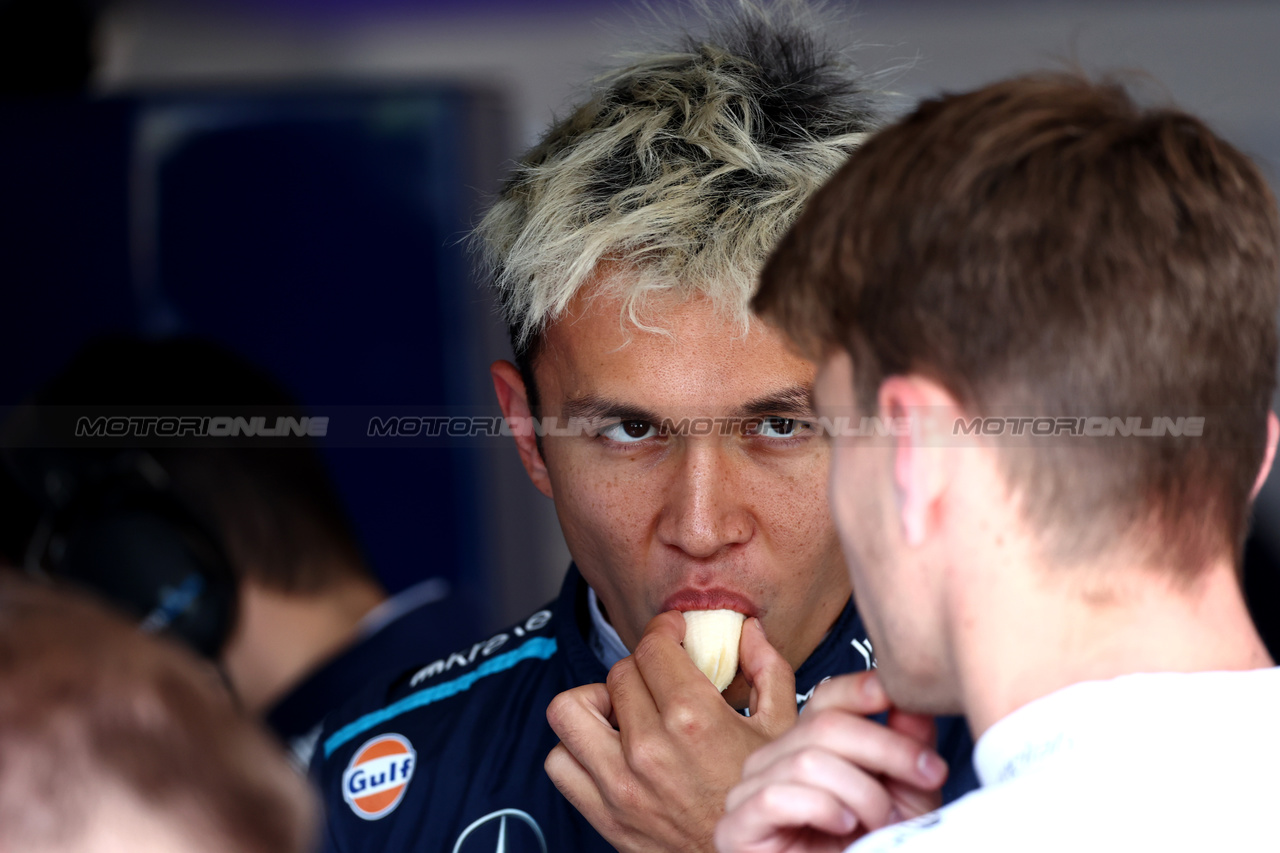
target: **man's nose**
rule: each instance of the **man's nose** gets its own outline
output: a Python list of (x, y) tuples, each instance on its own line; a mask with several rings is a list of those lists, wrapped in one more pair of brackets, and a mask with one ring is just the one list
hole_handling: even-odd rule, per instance
[(741, 475), (742, 460), (734, 459), (731, 451), (712, 441), (687, 441), (682, 452), (673, 461), (676, 468), (669, 486), (658, 530), (660, 541), (680, 549), (691, 557), (702, 559), (713, 557), (723, 549), (748, 542), (754, 533), (755, 527)]

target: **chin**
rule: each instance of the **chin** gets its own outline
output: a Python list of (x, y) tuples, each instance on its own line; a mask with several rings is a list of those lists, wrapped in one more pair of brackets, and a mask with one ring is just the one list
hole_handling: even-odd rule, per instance
[(906, 671), (884, 660), (879, 660), (877, 672), (887, 694), (895, 707), (908, 712), (932, 715), (960, 715), (963, 710), (957, 696), (944, 686), (941, 679), (924, 674)]

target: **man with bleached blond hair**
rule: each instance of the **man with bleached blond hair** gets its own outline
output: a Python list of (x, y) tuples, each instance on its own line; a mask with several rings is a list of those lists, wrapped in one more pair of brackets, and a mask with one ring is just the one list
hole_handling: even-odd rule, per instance
[[(407, 674), (337, 717), (321, 739), (319, 767), (334, 848), (342, 851), (709, 850), (715, 821), (748, 753), (787, 730), (818, 683), (833, 674), (869, 670), (875, 657), (856, 612), (825, 498), (827, 450), (814, 429), (809, 399), (815, 367), (747, 309), (760, 266), (810, 195), (875, 127), (877, 113), (865, 79), (823, 41), (796, 3), (767, 9), (744, 4), (710, 32), (637, 57), (597, 81), (588, 98), (523, 157), (477, 234), (512, 335), (515, 359), (493, 364), (493, 384), (530, 479), (555, 505), (573, 562), (558, 600), (505, 631)], [(932, 719), (890, 712), (887, 725), (864, 718), (852, 723), (863, 823), (872, 828), (932, 808), (952, 763), (952, 786), (963, 791), (968, 777), (968, 732), (955, 719), (942, 724), (937, 753)], [(726, 611), (743, 629), (725, 643), (738, 659), (721, 694), (685, 654), (685, 611)], [(868, 694), (864, 714), (890, 711), (882, 695)]]

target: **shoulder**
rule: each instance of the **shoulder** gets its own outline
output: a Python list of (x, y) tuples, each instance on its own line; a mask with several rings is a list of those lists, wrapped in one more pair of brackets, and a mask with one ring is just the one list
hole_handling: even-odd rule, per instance
[(1043, 830), (1036, 815), (1037, 808), (1034, 801), (1028, 809), (1024, 801), (1032, 792), (1018, 789), (1018, 785), (1003, 785), (995, 788), (979, 789), (934, 812), (890, 826), (868, 835), (851, 847), (849, 853), (928, 853), (961, 850), (1019, 853), (1023, 850), (1035, 848), (1033, 841), (1042, 839)]
[(543, 829), (564, 821), (557, 811), (562, 801), (541, 766), (556, 739), (544, 716), (553, 695), (574, 685), (572, 672), (561, 659), (554, 608), (541, 609), (502, 631), (383, 680), (327, 721), (311, 768), (325, 802), (330, 832), (339, 850), (431, 850), (451, 847), (472, 823), (490, 814), (522, 814)]
[(544, 608), (506, 629), (431, 660), (378, 680), (327, 719), (318, 752), (320, 761), (328, 760), (355, 740), (395, 722), (402, 728), (439, 724), (440, 719), (469, 712), (475, 704), (484, 704), (495, 692), (503, 692), (505, 705), (513, 682), (528, 687), (546, 676), (546, 662), (554, 658), (558, 650), (552, 608)]
[(928, 851), (945, 848), (948, 844), (955, 845), (957, 840), (953, 833), (941, 829), (945, 808), (880, 830), (865, 836), (850, 848), (848, 853), (881, 853), (885, 851)]
[[(306, 737), (313, 741), (319, 736), (321, 724), (327, 715), (346, 706), (370, 687), (371, 677), (382, 673), (397, 674), (448, 651), (474, 635), (476, 625), (480, 624), (479, 612), (470, 595), (449, 595), (447, 584), (436, 578), (415, 585), (380, 604), (358, 626), (359, 636), (315, 669), (276, 703), (266, 716), (267, 723), (282, 739), (292, 743)], [(387, 678), (375, 679), (384, 692), (389, 682)]]
[(523, 662), (547, 661), (557, 653), (558, 646), (552, 609), (548, 607), (537, 611), (522, 621), (491, 636), (410, 670), (399, 678), (390, 693), (392, 701), (410, 699), (414, 702), (428, 704), (467, 689), (485, 679), (497, 676), (499, 680), (515, 677), (513, 671)]

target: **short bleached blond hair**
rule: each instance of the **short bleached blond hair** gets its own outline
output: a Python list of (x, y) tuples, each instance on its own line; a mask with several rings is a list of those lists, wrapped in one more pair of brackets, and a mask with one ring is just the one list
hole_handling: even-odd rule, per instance
[(476, 232), (475, 241), (500, 300), (518, 362), (527, 370), (543, 328), (559, 317), (603, 261), (635, 273), (605, 279), (613, 289), (600, 294), (621, 299), (625, 317), (644, 328), (644, 304), (657, 293), (682, 298), (704, 295), (745, 330), (759, 269), (806, 201), (874, 127), (878, 116), (873, 95), (843, 54), (824, 45), (804, 4), (785, 1), (768, 8), (744, 1), (707, 37), (684, 36), (673, 50), (634, 56), (628, 64), (596, 79), (588, 100), (551, 128), (521, 160)]

